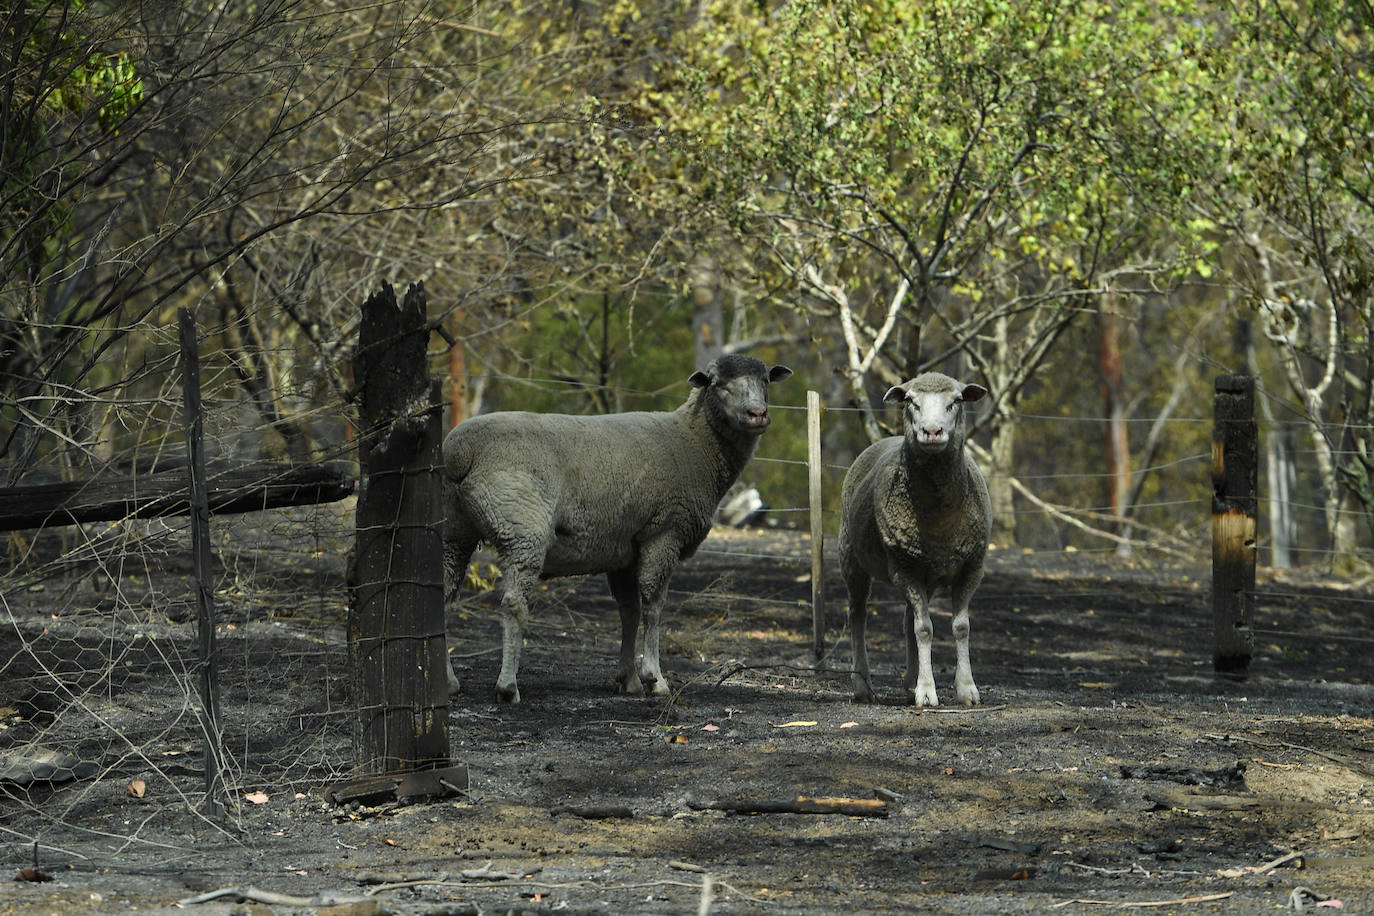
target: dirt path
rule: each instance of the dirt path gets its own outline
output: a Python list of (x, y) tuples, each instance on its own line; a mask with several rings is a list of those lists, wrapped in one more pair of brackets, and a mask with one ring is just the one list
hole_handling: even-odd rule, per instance
[[(49, 884), (9, 882), (0, 889), (0, 913), (127, 912), (668, 913), (698, 913), (707, 879), (710, 913), (1084, 913), (1148, 903), (1159, 913), (1260, 913), (1284, 907), (1296, 887), (1343, 902), (1345, 912), (1374, 912), (1374, 693), (1367, 626), (1374, 604), (1365, 593), (1312, 581), (1266, 582), (1254, 676), (1242, 684), (1211, 677), (1208, 589), (1196, 571), (1130, 568), (1073, 555), (996, 554), (974, 605), (973, 665), (985, 706), (921, 711), (899, 704), (902, 647), (894, 594), (882, 592), (870, 636), (879, 706), (851, 704), (837, 583), (831, 592), (833, 656), (812, 671), (805, 539), (792, 534), (722, 532), (675, 579), (664, 664), (679, 693), (670, 701), (620, 697), (611, 692), (619, 624), (600, 580), (551, 583), (541, 596), (521, 671), (521, 705), (494, 704), (497, 631), (490, 600), (473, 599), (454, 628), (464, 688), (451, 712), (453, 756), (472, 769), (471, 797), (403, 808), (339, 811), (320, 800), (321, 776), (347, 755), (346, 714), (304, 748), (289, 723), (338, 694), (338, 660), (274, 681), (273, 664), (309, 635), (324, 659), (342, 651), (336, 626), (244, 625), (245, 691), (258, 679), (259, 709), (243, 731), (290, 753), (262, 804), (245, 804), (233, 836), (211, 829), (155, 779), (151, 799), (125, 797), (126, 774), (69, 785), (32, 804), (12, 806), (5, 826), (17, 836), (41, 833)], [(881, 816), (788, 813), (734, 814), (710, 806), (792, 800), (800, 796), (884, 800)], [(129, 741), (140, 742), (132, 709), (167, 702), (169, 686), (131, 677), (105, 713), (130, 716)], [(244, 884), (313, 901), (244, 907), (229, 896), (175, 910), (178, 899)], [(952, 697), (952, 650), (946, 613), (936, 619), (937, 688)], [(167, 783), (194, 794), (193, 760), (181, 770), (159, 758)], [(6, 848), (12, 872), (28, 860), (17, 839)], [(341, 909), (319, 910), (320, 893), (345, 901)], [(1296, 852), (1267, 873), (1257, 868)]]

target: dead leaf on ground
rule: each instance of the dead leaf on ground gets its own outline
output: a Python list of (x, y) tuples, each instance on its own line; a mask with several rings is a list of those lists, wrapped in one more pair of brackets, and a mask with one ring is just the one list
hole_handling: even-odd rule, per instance
[(146, 782), (139, 779), (135, 779), (130, 781), (126, 789), (126, 794), (131, 797), (137, 798), (141, 798), (145, 797), (146, 791)]
[(249, 802), (255, 804), (264, 804), (268, 802), (269, 797), (264, 791), (259, 790), (247, 793), (243, 796)]

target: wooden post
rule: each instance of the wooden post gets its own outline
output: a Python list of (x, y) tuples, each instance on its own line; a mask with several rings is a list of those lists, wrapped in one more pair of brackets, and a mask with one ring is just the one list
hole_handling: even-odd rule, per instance
[(411, 284), (399, 306), (393, 289), (386, 284), (363, 304), (355, 377), (361, 388), (359, 454), (363, 482), (357, 504), (355, 565), (348, 632), (359, 708), (357, 751), (359, 767), (371, 773), (446, 766), (449, 755), (446, 642), (445, 638), (439, 452), (444, 430), (441, 383), (428, 375), (426, 301), (422, 285)]
[(1239, 679), (1246, 678), (1253, 652), (1254, 634), (1253, 629), (1257, 531), (1257, 428), (1254, 419), (1254, 380), (1251, 376), (1227, 375), (1216, 378), (1211, 456), (1213, 489), (1212, 516), (1212, 588), (1214, 619), (1214, 672)]
[(807, 391), (807, 429), (811, 549), (811, 575), (814, 643), (813, 648), (815, 660), (819, 663), (824, 653), (825, 610), (824, 606), (823, 549), (823, 525), (822, 512), (820, 426), (821, 405), (818, 391)]
[(223, 797), (222, 722), (219, 707), (217, 666), (216, 626), (213, 602), (214, 574), (211, 561), (209, 526), (209, 503), (207, 491), (203, 435), (203, 418), (195, 321), (189, 310), (181, 308), (178, 312), (182, 370), (185, 433), (188, 447), (190, 522), (194, 577), (196, 582), (198, 625), (198, 687), (201, 704), (199, 714), (204, 740), (204, 780), (206, 797), (203, 810), (207, 816), (217, 819), (223, 816)]

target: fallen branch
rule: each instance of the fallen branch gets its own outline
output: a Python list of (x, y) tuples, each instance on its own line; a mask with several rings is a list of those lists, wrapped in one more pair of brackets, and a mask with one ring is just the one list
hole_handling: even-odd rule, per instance
[(751, 815), (777, 813), (806, 814), (838, 814), (860, 817), (887, 817), (889, 813), (887, 803), (880, 799), (863, 799), (839, 797), (813, 797), (799, 796), (791, 800), (764, 800), (712, 801), (708, 802), (688, 801), (689, 806), (695, 810), (717, 810), (729, 813)]
[(1303, 860), (1305, 853), (1301, 851), (1297, 851), (1280, 856), (1255, 868), (1255, 872), (1262, 875), (1266, 875), (1279, 867), (1295, 860), (1298, 860), (1294, 867), (1299, 868), (1303, 868)]
[(1296, 869), (1302, 869), (1305, 864), (1306, 853), (1298, 851), (1285, 854), (1258, 866), (1249, 866), (1233, 867), (1219, 870), (1218, 875), (1225, 878), (1236, 878), (1251, 874), (1263, 876), (1267, 876), (1281, 866), (1291, 864)]
[(1218, 811), (1239, 811), (1253, 809), (1261, 809), (1302, 814), (1309, 814), (1333, 810), (1330, 805), (1304, 800), (1281, 799), (1267, 796), (1205, 795), (1192, 794), (1185, 790), (1160, 787), (1146, 791), (1145, 797), (1162, 808), (1189, 812)]
[(1072, 905), (1087, 905), (1110, 906), (1121, 908), (1147, 908), (1186, 905), (1210, 902), (1226, 899), (1234, 895), (1234, 891), (1215, 894), (1156, 901), (1121, 902), (1092, 899), (1075, 899), (1063, 901), (1051, 905), (1052, 908), (1061, 908)]
[[(16, 530), (138, 518), (181, 516), (191, 512), (187, 496), (189, 473), (184, 467), (154, 472), (48, 484), (0, 488), (0, 531)], [(214, 514), (252, 512), (278, 507), (327, 503), (342, 499), (354, 492), (353, 478), (338, 467), (322, 465), (286, 465), (263, 462), (231, 468), (213, 468), (206, 483), (210, 510)]]
[[(522, 887), (558, 890), (593, 888), (602, 891), (642, 890), (663, 887), (673, 887), (699, 889), (701, 884), (681, 881), (663, 880), (625, 884), (599, 884), (593, 881), (551, 882), (533, 880), (512, 874), (499, 873), (503, 880), (518, 881)], [(434, 878), (390, 883), (371, 888), (368, 894), (375, 895), (395, 890), (422, 886), (471, 890), (482, 885), (464, 881), (455, 881), (444, 878)], [(771, 902), (766, 899), (750, 895), (729, 884), (713, 878), (713, 887), (726, 889), (730, 893), (746, 901), (763, 904)]]
[(479, 882), (492, 883), (508, 881), (526, 881), (543, 871), (541, 867), (511, 871), (493, 870), (494, 860), (488, 860), (486, 864), (477, 868), (459, 870), (458, 876), (465, 881), (453, 881), (449, 877), (414, 879), (381, 883), (369, 889), (367, 893), (371, 896), (400, 889), (424, 886), (471, 887), (480, 885), (471, 882)]
[(962, 707), (914, 707), (914, 711), (920, 715), (932, 714), (939, 715), (982, 713), (1003, 710), (1007, 708), (1006, 704), (998, 705), (985, 705)]
[(237, 902), (249, 902), (260, 903), (272, 906), (284, 906), (302, 908), (314, 908), (351, 905), (366, 902), (368, 897), (341, 893), (321, 893), (309, 898), (267, 891), (250, 886), (223, 888), (180, 900), (177, 905), (184, 906), (205, 903), (231, 896)]
[(1188, 767), (1156, 765), (1120, 765), (1121, 778), (1128, 779), (1155, 780), (1167, 780), (1183, 784), (1227, 788), (1244, 787), (1246, 767), (1244, 762), (1239, 760), (1229, 766), (1212, 769), (1204, 769)]
[[(1093, 527), (1076, 516), (1102, 522), (1105, 526), (1119, 524), (1120, 519), (1108, 513), (1062, 507), (1051, 504), (1034, 493), (1015, 476), (1008, 478), (1010, 485), (1028, 501), (1051, 516), (1092, 536), (1104, 539), (1128, 548), (1142, 546), (1185, 560), (1191, 557), (1186, 544), (1168, 531), (1146, 525), (1135, 519), (1131, 519), (1131, 526), (1144, 530), (1156, 540), (1143, 542), (1102, 528)], [(985, 466), (990, 459), (989, 452), (972, 442), (966, 445)]]
[(1368, 768), (1349, 758), (1307, 746), (1283, 741), (1267, 741), (1240, 736), (1230, 735), (1206, 734), (1206, 738), (1224, 742), (1242, 742), (1255, 746), (1271, 748), (1285, 748), (1315, 755), (1349, 768), (1364, 775), (1374, 777), (1374, 769)]
[(555, 817), (562, 814), (567, 814), (586, 819), (627, 819), (633, 817), (633, 811), (626, 805), (592, 805), (586, 806), (564, 805), (557, 805), (550, 808), (550, 815)]

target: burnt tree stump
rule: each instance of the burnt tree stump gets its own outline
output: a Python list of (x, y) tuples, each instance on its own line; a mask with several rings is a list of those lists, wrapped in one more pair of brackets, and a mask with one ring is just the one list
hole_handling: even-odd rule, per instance
[(356, 748), (359, 766), (368, 773), (445, 766), (449, 758), (447, 671), (444, 613), (440, 448), (443, 432), (441, 384), (428, 375), (426, 299), (422, 284), (411, 284), (399, 305), (393, 288), (386, 284), (363, 304), (354, 376), (360, 390), (359, 451), (361, 478), (356, 518), (356, 543), (349, 622), (349, 641), (359, 712)]
[(1214, 672), (1238, 679), (1246, 678), (1253, 653), (1257, 539), (1257, 477), (1258, 461), (1257, 430), (1254, 418), (1254, 379), (1250, 376), (1226, 375), (1216, 378), (1211, 456), (1213, 492), (1212, 509), (1212, 591), (1214, 618)]

